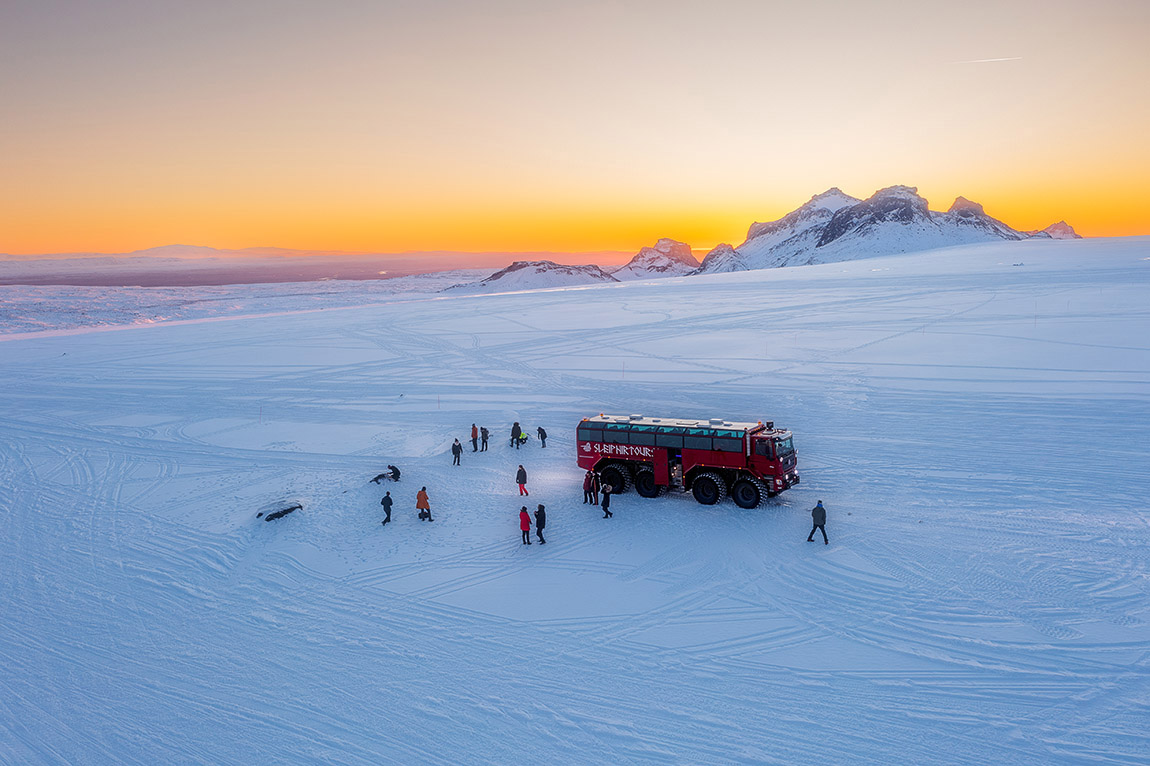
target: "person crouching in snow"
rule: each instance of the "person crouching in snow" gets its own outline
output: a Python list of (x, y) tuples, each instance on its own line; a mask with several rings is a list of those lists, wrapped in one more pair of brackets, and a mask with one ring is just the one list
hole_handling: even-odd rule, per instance
[(417, 501), (416, 506), (419, 511), (418, 516), (421, 520), (434, 521), (431, 514), (428, 496), (426, 492), (426, 487), (422, 487), (417, 494)]
[(526, 506), (522, 506), (520, 513), (520, 523), (522, 538), (522, 544), (530, 545), (530, 518)]
[(523, 465), (519, 465), (516, 477), (516, 481), (519, 488), (519, 493), (522, 497), (530, 495), (526, 488), (527, 477), (527, 473)]

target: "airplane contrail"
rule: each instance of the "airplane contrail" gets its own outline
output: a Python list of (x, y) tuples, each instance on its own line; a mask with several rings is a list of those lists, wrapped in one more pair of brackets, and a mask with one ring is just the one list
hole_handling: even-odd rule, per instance
[(1004, 57), (1002, 58), (992, 58), (972, 60), (953, 62), (951, 63), (960, 64), (968, 64), (989, 63), (1011, 61), (1021, 60), (1024, 57)]

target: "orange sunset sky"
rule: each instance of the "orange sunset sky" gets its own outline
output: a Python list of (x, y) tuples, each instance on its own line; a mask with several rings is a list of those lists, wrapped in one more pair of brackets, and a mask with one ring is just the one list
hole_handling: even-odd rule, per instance
[(383, 252), (411, 250), (632, 250), (667, 235), (701, 248), (742, 240), (751, 221), (775, 219), (832, 185), (860, 198), (891, 184), (913, 185), (939, 210), (961, 193), (1017, 229), (1035, 229), (1064, 218), (1086, 236), (1150, 234), (1150, 3), (1145, 0), (1047, 0), (920, 2), (520, 2), (247, 0), (231, 2), (4, 0), (0, 19), (0, 252), (126, 251), (179, 242), (225, 248), (261, 246)]

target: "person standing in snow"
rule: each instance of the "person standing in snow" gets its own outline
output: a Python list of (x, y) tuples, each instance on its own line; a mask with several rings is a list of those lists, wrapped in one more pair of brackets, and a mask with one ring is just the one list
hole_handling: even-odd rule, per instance
[(592, 482), (591, 486), (592, 498), (592, 505), (599, 505), (599, 493), (602, 485), (600, 475), (596, 472), (592, 472)]
[(543, 504), (538, 504), (537, 509), (535, 512), (535, 519), (536, 533), (540, 544), (545, 544), (546, 540), (544, 539), (543, 532), (546, 525), (546, 519), (545, 508)]
[(516, 479), (519, 489), (519, 493), (522, 497), (530, 495), (526, 488), (527, 478), (527, 473), (523, 465), (519, 464)]
[(522, 538), (522, 544), (530, 545), (530, 518), (526, 506), (522, 506), (520, 513), (520, 523)]
[(391, 509), (393, 504), (393, 500), (390, 496), (389, 490), (381, 500), (381, 505), (383, 506), (385, 513), (385, 518), (380, 524), (385, 525), (391, 521)]
[(816, 530), (821, 530), (825, 545), (829, 544), (825, 530), (826, 516), (826, 511), (821, 500), (819, 500), (811, 512), (813, 522), (813, 526), (807, 541), (813, 543), (813, 536)]
[(511, 431), (511, 443), (517, 450), (520, 445), (521, 428), (519, 422), (514, 422)]
[(601, 506), (604, 513), (603, 518), (609, 518), (613, 516), (613, 513), (609, 510), (611, 489), (609, 485), (602, 486), (602, 499)]
[(594, 476), (591, 470), (587, 470), (583, 480), (583, 491), (584, 493), (583, 504), (597, 504), (592, 491)]
[(473, 423), (471, 427), (471, 439), (473, 446), (473, 452), (478, 452), (478, 439), (479, 433), (476, 424)]
[(481, 447), (480, 451), (487, 451), (488, 447), (489, 431), (485, 426), (480, 428), (481, 443)]
[(461, 465), (461, 456), (463, 449), (461, 444), (457, 438), (456, 438), (451, 448), (451, 450), (453, 457), (453, 465)]
[(546, 443), (547, 433), (543, 427), (537, 427), (537, 433), (541, 443), (541, 448), (546, 448)]
[(417, 501), (416, 506), (419, 513), (418, 515), (421, 520), (434, 521), (431, 515), (431, 511), (429, 503), (429, 499), (426, 491), (426, 487), (422, 487), (417, 494)]

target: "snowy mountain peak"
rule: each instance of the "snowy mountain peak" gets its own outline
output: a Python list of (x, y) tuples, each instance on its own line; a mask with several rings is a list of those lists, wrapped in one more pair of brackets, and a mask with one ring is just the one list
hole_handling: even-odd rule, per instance
[(712, 273), (842, 261), (985, 241), (1023, 239), (1026, 235), (987, 215), (980, 204), (959, 196), (947, 212), (933, 212), (914, 186), (895, 185), (878, 190), (864, 201), (851, 197), (836, 187), (814, 196), (803, 206), (773, 222), (752, 224), (745, 242), (736, 248), (721, 245), (705, 257), (698, 273)]
[(859, 199), (846, 194), (837, 187), (833, 187), (824, 192), (813, 196), (804, 207), (820, 208), (835, 211), (846, 206), (856, 204), (861, 201)]
[(699, 267), (699, 262), (695, 257), (689, 245), (669, 238), (660, 238), (653, 247), (644, 247), (624, 266), (612, 273), (613, 277), (620, 280), (637, 279), (656, 277), (680, 276), (691, 273)]
[(742, 270), (739, 265), (740, 255), (734, 247), (727, 243), (721, 243), (706, 254), (697, 273), (721, 273)]
[(969, 200), (962, 196), (958, 196), (947, 212), (951, 214), (964, 215), (976, 214), (981, 215), (985, 214), (981, 204)]
[(1064, 221), (1060, 221), (1041, 230), (1026, 232), (1032, 237), (1040, 238), (1063, 239), (1082, 239), (1083, 237), (1077, 234), (1073, 227), (1068, 224)]
[(499, 292), (528, 290), (619, 281), (596, 265), (565, 265), (546, 260), (539, 261), (518, 261), (478, 282), (449, 287), (444, 291), (476, 293)]

